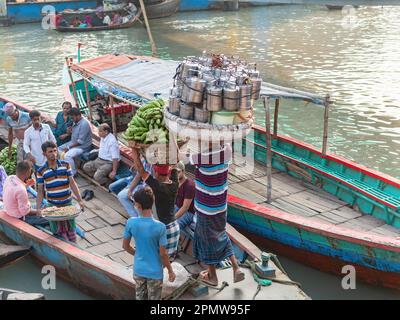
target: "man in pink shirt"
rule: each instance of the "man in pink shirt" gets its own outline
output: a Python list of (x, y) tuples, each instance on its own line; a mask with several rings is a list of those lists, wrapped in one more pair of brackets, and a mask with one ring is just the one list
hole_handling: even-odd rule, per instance
[(31, 163), (27, 161), (22, 161), (17, 164), (16, 171), (16, 175), (12, 175), (7, 178), (4, 185), (3, 199), (4, 209), (9, 216), (23, 220), (32, 225), (39, 225), (43, 226), (48, 224), (47, 220), (40, 216), (40, 210), (31, 209), (31, 206), (26, 188), (25, 182), (31, 177), (32, 171)]

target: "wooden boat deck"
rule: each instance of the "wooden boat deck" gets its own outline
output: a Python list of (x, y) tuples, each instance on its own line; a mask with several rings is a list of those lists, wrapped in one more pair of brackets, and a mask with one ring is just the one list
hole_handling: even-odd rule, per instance
[(352, 208), (346, 203), (336, 198), (323, 190), (299, 180), (285, 173), (273, 169), (272, 180), (272, 203), (268, 205), (266, 197), (267, 183), (266, 167), (255, 162), (253, 171), (243, 169), (243, 167), (234, 164), (230, 167), (229, 182), (229, 194), (236, 196), (269, 208), (277, 209), (288, 213), (308, 218), (316, 221), (348, 228), (361, 231), (367, 231), (372, 234), (382, 235), (390, 237), (400, 237), (400, 230), (387, 224), (382, 220), (369, 215), (365, 215)]
[[(94, 198), (89, 201), (85, 201), (86, 206), (85, 210), (76, 220), (79, 227), (85, 231), (85, 239), (78, 237), (78, 245), (83, 249), (91, 253), (111, 260), (118, 263), (127, 268), (133, 268), (133, 257), (122, 249), (122, 241), (124, 228), (128, 215), (120, 204), (115, 196), (109, 193), (102, 187), (96, 185), (81, 175), (75, 178), (82, 193), (83, 189), (89, 189), (94, 191)], [(187, 292), (180, 298), (185, 299), (204, 299), (208, 300), (223, 299), (251, 299), (257, 290), (257, 285), (249, 269), (243, 269), (246, 274), (246, 279), (242, 282), (234, 284), (232, 281), (232, 272), (229, 267), (228, 269), (219, 269), (218, 274), (220, 281), (220, 285), (224, 281), (229, 282), (229, 290), (225, 289), (219, 292), (217, 290), (209, 289), (209, 294), (205, 296), (194, 297), (191, 293)], [(297, 286), (278, 283), (274, 283), (269, 288), (263, 288), (255, 299), (309, 299)], [(175, 261), (183, 266), (191, 274), (197, 274), (204, 269), (192, 256), (180, 251), (178, 257)], [(286, 281), (291, 280), (278, 269), (276, 269), (277, 278)], [(273, 261), (269, 263), (273, 266)]]

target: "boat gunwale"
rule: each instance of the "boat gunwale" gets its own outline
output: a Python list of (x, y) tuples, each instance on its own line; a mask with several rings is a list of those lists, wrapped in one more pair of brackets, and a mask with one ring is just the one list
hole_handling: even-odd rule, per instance
[(280, 210), (267, 207), (262, 205), (256, 204), (241, 198), (232, 195), (228, 195), (228, 205), (233, 207), (256, 215), (260, 217), (294, 227), (298, 229), (302, 229), (331, 238), (334, 238), (358, 244), (376, 248), (398, 252), (400, 252), (400, 237), (397, 238), (374, 234), (369, 234), (369, 233), (322, 222), (318, 222), (312, 219), (288, 213)]
[[(41, 244), (56, 250), (71, 259), (76, 260), (89, 267), (104, 274), (105, 273), (112, 279), (129, 286), (133, 289), (135, 289), (135, 282), (132, 276), (129, 275), (125, 268), (116, 262), (104, 258), (59, 239), (16, 218), (7, 215), (7, 214), (4, 210), (0, 210), (0, 222), (32, 239), (36, 243)], [(31, 250), (33, 255), (38, 255), (35, 250)], [(64, 269), (68, 269), (67, 265)]]

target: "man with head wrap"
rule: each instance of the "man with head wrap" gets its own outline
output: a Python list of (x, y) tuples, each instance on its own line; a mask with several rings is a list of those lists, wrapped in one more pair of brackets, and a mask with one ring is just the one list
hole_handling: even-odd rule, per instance
[[(17, 162), (23, 161), (24, 155), (23, 147), (24, 135), (25, 131), (31, 124), (31, 120), (28, 112), (23, 112), (25, 111), (18, 110), (14, 104), (9, 102), (5, 105), (3, 109), (7, 116), (6, 119), (6, 123), (9, 131), (8, 134), (8, 142), (10, 147), (13, 143), (14, 137), (17, 138), (18, 143), (17, 146)], [(9, 157), (11, 160), (12, 152), (12, 148), (9, 148)]]

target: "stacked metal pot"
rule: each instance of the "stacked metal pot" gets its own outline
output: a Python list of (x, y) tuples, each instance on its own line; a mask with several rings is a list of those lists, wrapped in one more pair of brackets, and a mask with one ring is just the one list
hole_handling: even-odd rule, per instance
[[(169, 112), (182, 118), (204, 123), (216, 123), (218, 115), (224, 114), (233, 115), (252, 110), (253, 105), (253, 101), (260, 98), (260, 93), (262, 80), (255, 66), (237, 58), (220, 55), (213, 55), (203, 52), (202, 57), (186, 57), (177, 70), (173, 87), (170, 92), (169, 105)], [(227, 123), (221, 124), (231, 124), (229, 119)]]

